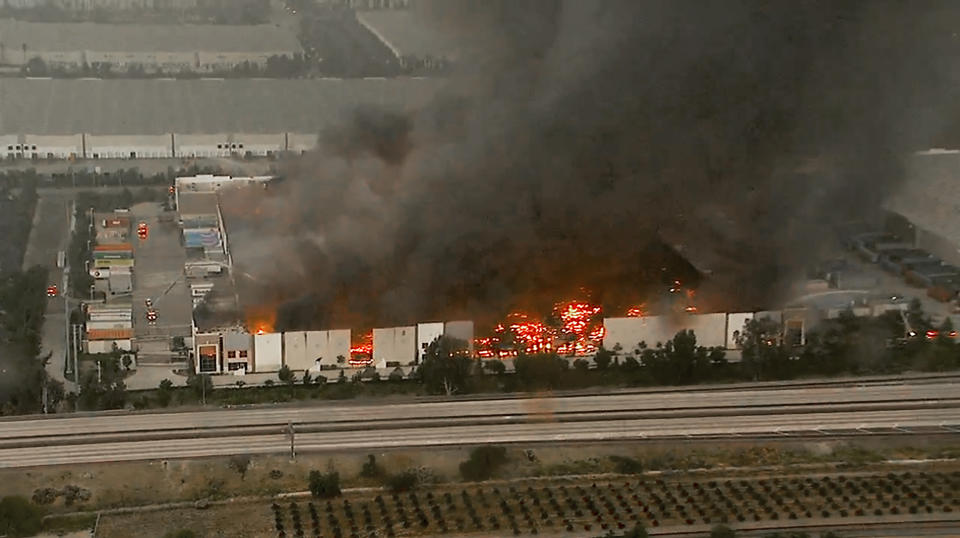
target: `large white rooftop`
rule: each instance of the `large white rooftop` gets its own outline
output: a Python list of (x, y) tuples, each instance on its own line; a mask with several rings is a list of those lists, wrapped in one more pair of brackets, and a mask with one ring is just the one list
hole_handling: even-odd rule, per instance
[(0, 41), (8, 51), (19, 50), (25, 44), (28, 51), (51, 51), (140, 52), (293, 52), (302, 50), (295, 35), (289, 28), (274, 24), (267, 24), (247, 26), (180, 24), (112, 24), (85, 22), (58, 23), (32, 22), (10, 19), (0, 19)]
[(65, 135), (82, 133), (107, 135), (258, 133), (317, 133), (327, 126), (341, 122), (345, 114), (358, 105), (379, 105), (404, 110), (415, 110), (428, 103), (445, 82), (441, 79), (399, 78), (395, 79), (326, 79), (292, 80), (277, 79), (209, 80), (141, 79), (38, 79), (0, 78), (0, 134)]

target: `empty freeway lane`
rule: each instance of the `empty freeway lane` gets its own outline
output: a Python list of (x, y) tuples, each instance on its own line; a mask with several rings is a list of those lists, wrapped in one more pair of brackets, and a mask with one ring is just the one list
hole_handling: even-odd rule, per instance
[(834, 435), (927, 432), (960, 432), (960, 395), (951, 379), (927, 384), (878, 384), (849, 387), (787, 387), (776, 390), (689, 391), (645, 394), (617, 394), (527, 399), (495, 399), (379, 404), (369, 402), (305, 407), (45, 417), (32, 417), (0, 421), (0, 467), (18, 467), (85, 462), (135, 460), (281, 452), (290, 447), (282, 428), (290, 423), (296, 425), (299, 450), (326, 450), (436, 446), (455, 444), (611, 441), (703, 437)]

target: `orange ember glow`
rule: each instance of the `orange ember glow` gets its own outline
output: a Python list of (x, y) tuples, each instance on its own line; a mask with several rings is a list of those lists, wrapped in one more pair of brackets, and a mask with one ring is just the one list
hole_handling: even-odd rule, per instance
[(504, 322), (495, 326), (494, 335), (474, 340), (478, 355), (483, 358), (502, 358), (515, 357), (522, 351), (526, 353), (548, 353), (555, 352), (561, 355), (586, 356), (596, 352), (604, 336), (601, 307), (584, 301), (568, 301), (555, 304), (551, 317), (551, 325), (532, 318), (529, 314), (518, 312), (509, 314)]
[(352, 344), (350, 350), (350, 355), (348, 362), (351, 367), (357, 368), (369, 366), (373, 364), (373, 335), (371, 331), (362, 334), (359, 341)]
[(259, 307), (247, 309), (245, 317), (245, 324), (248, 331), (253, 333), (260, 334), (272, 333), (274, 331), (276, 319), (276, 309), (268, 307)]
[(642, 304), (629, 308), (626, 313), (626, 317), (644, 317), (648, 315), (646, 309), (646, 304), (642, 302)]

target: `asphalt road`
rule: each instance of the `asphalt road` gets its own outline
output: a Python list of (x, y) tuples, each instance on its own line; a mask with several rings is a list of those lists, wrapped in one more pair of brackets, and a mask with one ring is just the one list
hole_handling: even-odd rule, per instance
[[(297, 451), (336, 451), (458, 445), (551, 442), (558, 443), (610, 441), (692, 436), (748, 436), (777, 431), (787, 435), (820, 428), (835, 430), (853, 430), (867, 428), (884, 428), (906, 423), (913, 427), (935, 427), (946, 421), (960, 422), (956, 408), (924, 412), (925, 418), (918, 418), (915, 411), (854, 412), (745, 416), (669, 419), (596, 420), (587, 422), (561, 422), (413, 428), (393, 428), (388, 424), (377, 427), (365, 426), (353, 431), (309, 432), (296, 434)], [(289, 450), (289, 440), (278, 427), (277, 433), (228, 437), (179, 439), (36, 446), (0, 450), (0, 467), (20, 467), (78, 463), (218, 456), (246, 453), (251, 454), (281, 453)]]
[(64, 279), (64, 271), (57, 266), (58, 251), (67, 251), (70, 238), (70, 211), (73, 194), (69, 193), (38, 191), (39, 196), (33, 224), (23, 262), (24, 269), (37, 265), (46, 266), (49, 271), (49, 283), (60, 287), (61, 296), (49, 299), (41, 332), (41, 355), (52, 354), (46, 368), (51, 378), (63, 382), (68, 392), (73, 390), (74, 384), (64, 378), (64, 365), (66, 357), (66, 323), (67, 309), (65, 303), (66, 283)]
[(0, 421), (0, 468), (74, 463), (196, 457), (250, 453), (274, 453), (289, 450), (289, 441), (282, 431), (289, 421), (297, 427), (296, 444), (300, 451), (442, 446), (468, 444), (603, 441), (668, 438), (856, 434), (917, 431), (960, 432), (960, 410), (955, 383), (941, 382), (922, 385), (884, 385), (751, 391), (694, 391), (673, 393), (600, 395), (557, 398), (453, 401), (412, 404), (319, 406), (310, 408), (256, 409), (18, 419)]
[[(133, 297), (133, 308), (135, 336), (139, 339), (146, 337), (159, 337), (167, 339), (173, 335), (190, 336), (192, 305), (189, 292), (184, 276), (185, 251), (179, 242), (179, 229), (173, 214), (168, 214), (170, 221), (162, 222), (160, 218), (163, 213), (159, 204), (143, 203), (132, 207), (134, 223), (144, 222), (150, 227), (147, 240), (134, 239), (135, 257), (135, 281)], [(145, 298), (151, 298), (159, 319), (153, 325), (146, 321)]]

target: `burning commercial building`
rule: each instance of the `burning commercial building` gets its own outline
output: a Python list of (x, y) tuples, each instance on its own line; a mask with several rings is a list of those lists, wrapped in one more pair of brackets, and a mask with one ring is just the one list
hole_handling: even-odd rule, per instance
[[(875, 208), (900, 177), (900, 156), (936, 137), (956, 85), (939, 77), (953, 63), (952, 30), (943, 24), (960, 6), (918, 11), (907, 4), (865, 2), (682, 2), (619, 0), (600, 1), (423, 0), (415, 12), (465, 39), (459, 67), (433, 102), (414, 111), (361, 107), (321, 135), (321, 148), (284, 169), (285, 181), (264, 193), (230, 202), (235, 263), (256, 279), (244, 282), (255, 302), (277, 305), (276, 331), (335, 327), (410, 327), (425, 319), (474, 319), (480, 327), (494, 326), (510, 312), (519, 313), (476, 344), (485, 354), (549, 349), (588, 353), (602, 334), (566, 332), (548, 323), (552, 305), (586, 286), (595, 292), (589, 303), (618, 314), (645, 302), (632, 316), (678, 310), (683, 314), (760, 310), (781, 304), (787, 285), (824, 244), (832, 223)], [(698, 292), (696, 298), (660, 296), (675, 278)]]

